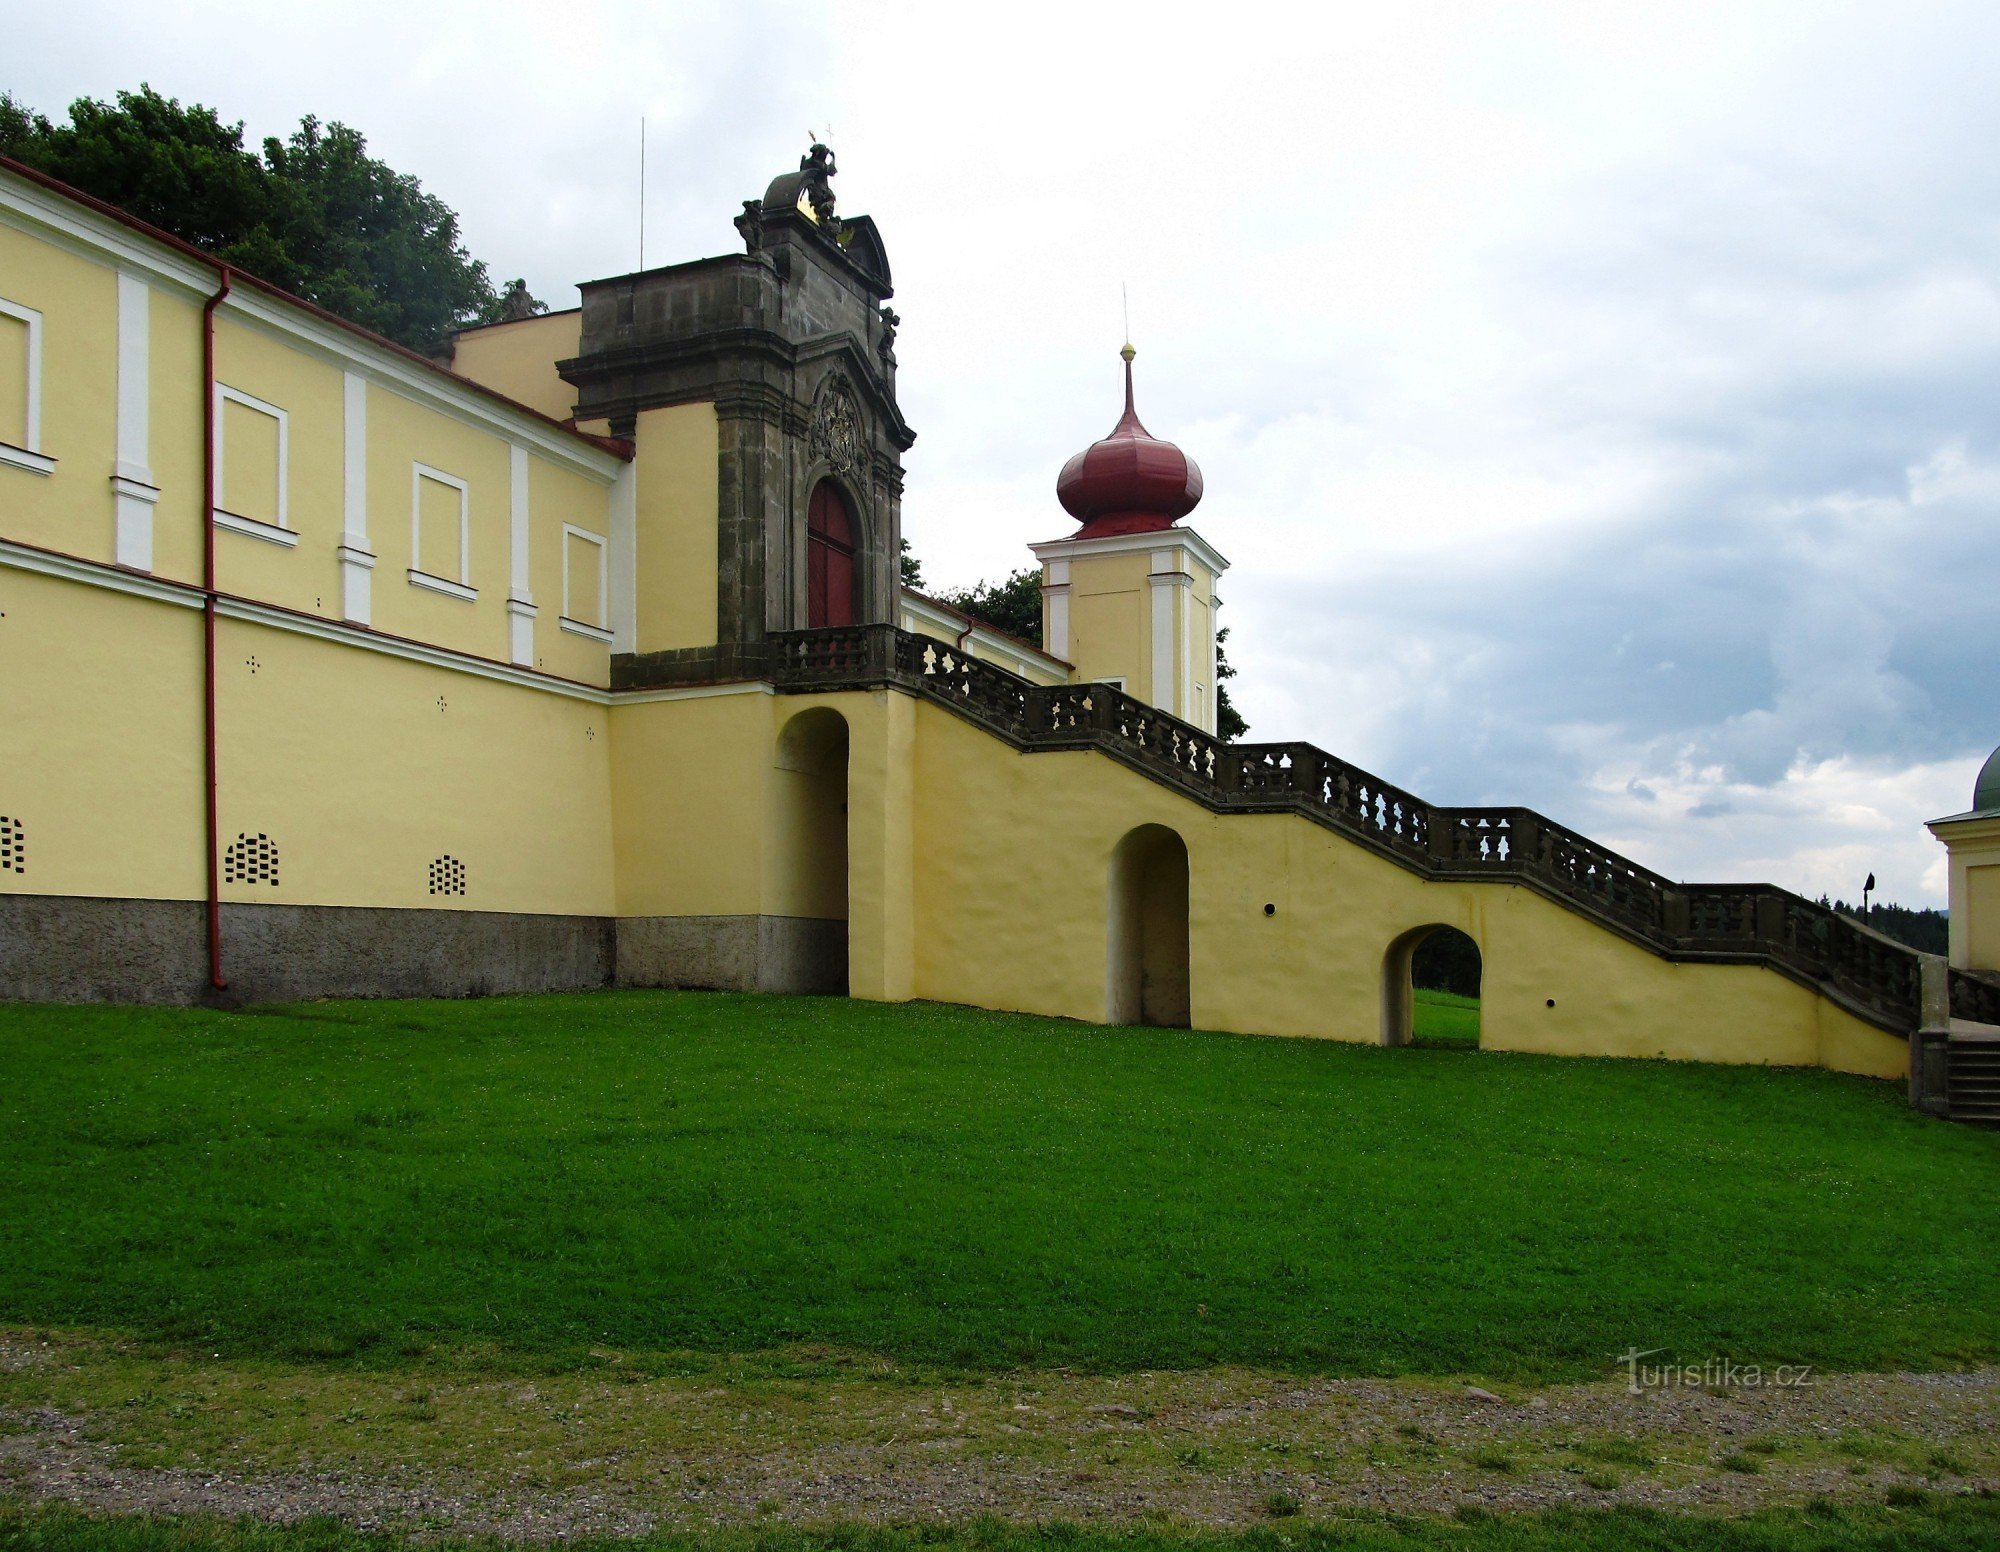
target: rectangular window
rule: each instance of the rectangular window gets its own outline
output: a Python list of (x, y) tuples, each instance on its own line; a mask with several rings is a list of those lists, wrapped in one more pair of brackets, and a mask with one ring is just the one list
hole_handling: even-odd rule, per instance
[(564, 524), (563, 599), (561, 626), (566, 630), (608, 642), (611, 636), (607, 627), (608, 547), (604, 536)]
[(290, 547), (298, 540), (288, 525), (289, 420), (286, 410), (218, 382), (216, 389), (215, 454), (217, 477), (217, 506), (213, 514), (216, 525)]
[(53, 460), (43, 455), (41, 447), (41, 381), (42, 313), (0, 298), (0, 464), (46, 474), (52, 471)]
[(469, 524), (469, 489), (464, 479), (416, 462), (412, 475), (411, 583), (467, 600), (477, 596), (470, 584)]

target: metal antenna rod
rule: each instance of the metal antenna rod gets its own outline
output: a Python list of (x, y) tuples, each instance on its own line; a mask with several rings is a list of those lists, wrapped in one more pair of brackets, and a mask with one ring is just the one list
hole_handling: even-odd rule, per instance
[(646, 119), (642, 114), (641, 125), (639, 165), (639, 221), (638, 270), (644, 271), (646, 182)]
[(1125, 343), (1130, 344), (1131, 336), (1129, 310), (1129, 288), (1126, 282), (1121, 282), (1121, 302), (1123, 314)]

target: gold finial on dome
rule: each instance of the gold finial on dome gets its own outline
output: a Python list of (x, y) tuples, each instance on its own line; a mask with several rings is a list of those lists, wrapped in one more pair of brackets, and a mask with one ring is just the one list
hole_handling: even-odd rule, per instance
[(1121, 347), (1120, 356), (1128, 365), (1135, 359), (1136, 351), (1129, 341)]

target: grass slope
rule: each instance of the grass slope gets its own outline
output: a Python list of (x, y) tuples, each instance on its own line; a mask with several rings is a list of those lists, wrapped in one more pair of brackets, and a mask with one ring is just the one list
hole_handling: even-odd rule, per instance
[(181, 1010), (0, 1008), (0, 1321), (99, 1326), (284, 1356), (382, 1355), (463, 1340), (545, 1355), (829, 1343), (973, 1369), (1025, 1363), (1131, 1368), (1237, 1362), (1316, 1370), (1585, 1377), (1629, 1345), (1699, 1358), (1871, 1368), (2000, 1358), (2000, 1309), (1990, 1296), (2000, 1137), (1917, 1118), (1894, 1086), (1825, 1073), (1548, 1058), (1117, 1029), (941, 1006), (637, 992), (470, 1002), (319, 1004), (233, 1015)]
[[(587, 1540), (564, 1543), (585, 1552), (1438, 1552), (1881, 1552), (1957, 1552), (2000, 1542), (2000, 1500), (1982, 1497), (1946, 1499), (1921, 1494), (1894, 1507), (1833, 1507), (1766, 1511), (1733, 1520), (1630, 1510), (1563, 1510), (1504, 1516), (1472, 1511), (1449, 1518), (1379, 1518), (1315, 1524), (1279, 1517), (1271, 1530), (1224, 1534), (1180, 1530), (1108, 1531), (1064, 1523), (1016, 1528), (989, 1521), (967, 1525), (657, 1534), (633, 1541)], [(324, 1520), (285, 1525), (204, 1517), (88, 1517), (67, 1509), (11, 1510), (0, 1500), (0, 1552), (404, 1552), (419, 1546), (442, 1552), (495, 1552), (493, 1542), (358, 1532)]]
[(1413, 993), (1413, 1024), (1412, 1043), (1417, 1046), (1438, 1049), (1477, 1049), (1479, 1042), (1480, 1005), (1479, 1000), (1440, 990), (1417, 989)]

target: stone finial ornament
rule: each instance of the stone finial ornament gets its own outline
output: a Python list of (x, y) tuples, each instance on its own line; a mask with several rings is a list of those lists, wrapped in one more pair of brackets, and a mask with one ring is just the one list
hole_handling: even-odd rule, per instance
[(518, 278), (511, 282), (502, 299), (502, 314), (505, 321), (522, 321), (533, 317), (546, 310), (544, 305), (530, 295), (524, 279)]
[(754, 198), (742, 201), (742, 211), (732, 222), (745, 243), (746, 253), (756, 254), (763, 248), (763, 200)]
[(800, 163), (800, 172), (803, 176), (800, 191), (814, 219), (831, 234), (837, 230), (835, 219), (836, 199), (829, 182), (837, 173), (836, 157), (829, 147), (815, 140)]

